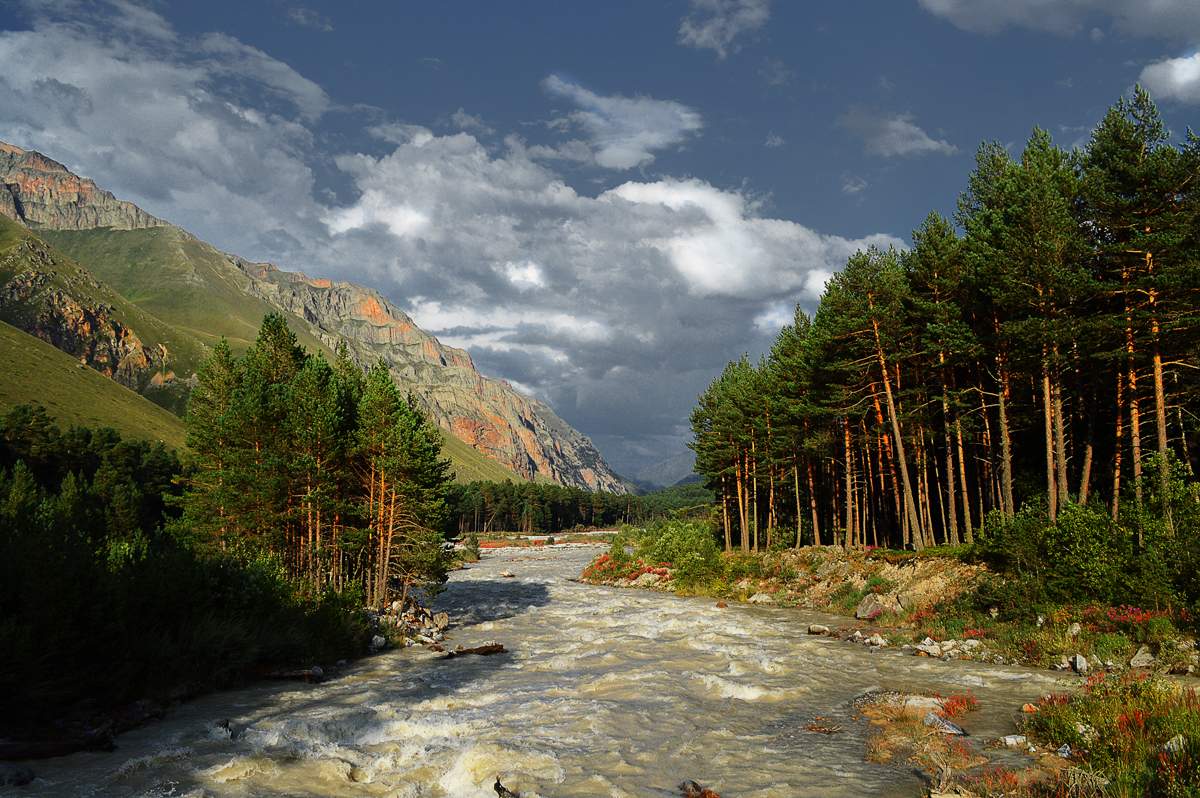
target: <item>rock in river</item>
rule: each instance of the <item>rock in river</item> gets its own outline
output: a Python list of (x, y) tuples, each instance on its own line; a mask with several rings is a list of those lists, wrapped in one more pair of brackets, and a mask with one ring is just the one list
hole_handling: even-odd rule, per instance
[(896, 596), (868, 593), (861, 601), (855, 611), (855, 618), (862, 620), (873, 620), (887, 613), (898, 613), (901, 608)]

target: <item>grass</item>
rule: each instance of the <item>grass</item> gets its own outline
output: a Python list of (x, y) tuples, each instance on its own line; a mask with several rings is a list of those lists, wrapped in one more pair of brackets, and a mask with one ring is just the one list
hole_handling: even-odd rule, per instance
[(522, 478), (502, 464), (488, 457), (448, 432), (443, 432), (443, 444), (442, 455), (451, 461), (454, 469), (456, 482), (465, 484), (476, 481), (502, 482), (506, 481), (523, 482)]
[[(1042, 699), (1026, 721), (1026, 733), (1039, 744), (1052, 748), (1069, 744), (1072, 759), (1108, 784), (1091, 794), (1130, 798), (1148, 795), (1185, 798), (1200, 796), (1200, 694), (1164, 679), (1135, 674), (1113, 677), (1102, 674), (1092, 678), (1081, 691), (1071, 694), (1053, 694)], [(1033, 794), (1055, 795), (1061, 793), (1061, 778)]]
[[(51, 277), (48, 287), (61, 289), (68, 295), (83, 303), (111, 306), (115, 318), (134, 331), (146, 346), (165, 345), (170, 355), (169, 366), (182, 377), (187, 377), (207, 354), (207, 346), (191, 332), (174, 326), (138, 304), (127, 299), (119, 289), (90, 269), (90, 264), (59, 248), (45, 231), (35, 234), (5, 217), (0, 217), (0, 259), (8, 255), (15, 246), (28, 239), (37, 239), (48, 258), (44, 261), (34, 261), (18, 258), (0, 272), (0, 282), (5, 282), (17, 274), (31, 268), (50, 273)], [(22, 313), (34, 312), (30, 307), (9, 304), (0, 318), (19, 325)]]
[[(189, 337), (202, 346), (199, 358), (185, 362), (181, 357), (180, 374), (196, 369), (205, 350), (224, 336), (237, 354), (253, 343), (265, 315), (279, 310), (246, 290), (250, 280), (222, 252), (174, 226), (138, 230), (95, 229), (78, 231), (39, 230), (40, 236), (84, 266), (140, 309), (171, 326), (178, 337)], [(291, 324), (301, 342), (309, 351), (322, 351), (331, 356), (329, 348), (309, 332), (308, 325), (292, 317)]]
[(0, 321), (0, 412), (20, 404), (39, 403), (63, 425), (115, 428), (124, 436), (161, 442), (176, 449), (184, 446), (184, 429), (182, 420), (134, 392), (91, 369), (80, 365), (77, 360), (48, 344)]

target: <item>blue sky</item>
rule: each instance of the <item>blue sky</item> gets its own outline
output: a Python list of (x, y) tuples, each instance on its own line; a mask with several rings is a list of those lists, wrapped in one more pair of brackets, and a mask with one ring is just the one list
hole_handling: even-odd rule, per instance
[(547, 400), (626, 473), (682, 450), (692, 399), (729, 357), (762, 351), (795, 302), (811, 309), (827, 276), (858, 246), (900, 244), (930, 209), (951, 214), (980, 140), (993, 139), (1018, 147), (1037, 123), (1064, 145), (1082, 144), (1105, 108), (1140, 79), (1160, 101), (1169, 124), (1182, 133), (1200, 100), (1200, 3), (1190, 0), (887, 0), (833, 3), (727, 0), (659, 2), (260, 2), (152, 3), (59, 1), (0, 4), (0, 139), (48, 153), (118, 194), (238, 255), (377, 286), (443, 340), (469, 348), (481, 368)]

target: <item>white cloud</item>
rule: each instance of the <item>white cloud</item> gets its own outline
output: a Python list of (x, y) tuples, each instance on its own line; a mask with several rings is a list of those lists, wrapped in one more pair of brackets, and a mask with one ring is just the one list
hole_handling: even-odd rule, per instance
[(305, 7), (292, 7), (287, 10), (287, 17), (294, 24), (322, 32), (332, 32), (334, 28), (330, 19), (316, 11)]
[(1189, 56), (1165, 59), (1146, 66), (1141, 72), (1140, 81), (1153, 94), (1158, 98), (1188, 103), (1200, 103), (1200, 53), (1195, 53)]
[(866, 189), (869, 185), (867, 180), (859, 176), (847, 174), (843, 178), (841, 189), (843, 193), (850, 195), (855, 195), (860, 193)]
[(691, 134), (701, 129), (704, 123), (698, 112), (678, 102), (644, 97), (605, 96), (597, 94), (574, 82), (552, 74), (543, 81), (543, 87), (550, 94), (570, 101), (579, 108), (560, 121), (560, 126), (571, 125), (581, 128), (588, 136), (594, 151), (595, 162), (602, 167), (623, 170), (647, 164), (654, 160), (655, 152), (680, 144)]
[(473, 131), (484, 135), (488, 135), (494, 132), (492, 128), (486, 124), (480, 116), (467, 113), (464, 108), (460, 107), (450, 117), (450, 122), (460, 130), (467, 131)]
[(885, 157), (906, 156), (933, 153), (948, 155), (958, 152), (956, 147), (944, 139), (935, 139), (916, 124), (911, 113), (890, 113), (856, 107), (843, 114), (838, 121), (839, 125), (862, 140), (868, 153)]
[(770, 0), (691, 0), (691, 13), (681, 21), (678, 33), (679, 44), (701, 49), (712, 49), (721, 60), (737, 49), (736, 40), (742, 35), (762, 28), (770, 17)]
[(781, 136), (773, 132), (769, 132), (763, 145), (769, 148), (778, 148), (783, 146), (786, 144), (786, 140)]
[(0, 32), (0, 139), (42, 151), (159, 216), (176, 222), (223, 249), (304, 272), (374, 285), (449, 343), (469, 346), (482, 371), (504, 377), (550, 400), (573, 424), (614, 446), (651, 434), (677, 436), (695, 396), (730, 357), (765, 346), (776, 307), (813, 306), (830, 274), (859, 246), (900, 244), (881, 233), (853, 239), (821, 234), (797, 221), (770, 217), (749, 190), (724, 188), (695, 178), (630, 181), (596, 196), (573, 189), (556, 168), (565, 160), (589, 158), (618, 169), (643, 164), (700, 130), (700, 115), (683, 105), (646, 98), (603, 97), (563, 80), (560, 87), (584, 116), (568, 116), (567, 126), (580, 132), (556, 145), (527, 146), (512, 134), (486, 145), (469, 132), (438, 135), (427, 126), (400, 124), (370, 113), (360, 122), (372, 146), (335, 157), (337, 195), (317, 183), (313, 171), (334, 154), (316, 150), (317, 115), (344, 113), (314, 84), (272, 56), (228, 37), (198, 39), (177, 34), (161, 17), (104, 8), (93, 17), (37, 17), (27, 30)]
[(1014, 27), (1071, 35), (1090, 30), (1092, 39), (1103, 38), (1103, 30), (1091, 24), (1099, 20), (1110, 21), (1118, 30), (1131, 35), (1176, 40), (1200, 39), (1200, 4), (1193, 0), (919, 0), (921, 6), (931, 13), (944, 18), (964, 30), (981, 33), (994, 33)]
[(509, 281), (520, 290), (527, 290), (545, 287), (545, 279), (541, 269), (537, 264), (529, 260), (519, 262), (510, 261), (504, 264), (503, 272)]

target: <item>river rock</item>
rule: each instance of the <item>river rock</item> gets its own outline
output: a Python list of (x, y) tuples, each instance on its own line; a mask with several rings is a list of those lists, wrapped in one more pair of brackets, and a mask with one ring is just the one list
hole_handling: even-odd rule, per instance
[(880, 634), (874, 634), (865, 641), (867, 645), (878, 648), (885, 647), (889, 644), (887, 642)]
[(656, 573), (648, 571), (638, 576), (633, 582), (633, 586), (643, 588), (652, 586), (657, 584), (661, 579), (660, 575)]
[(376, 635), (372, 637), (370, 644), (370, 648), (375, 651), (384, 649), (387, 645), (387, 639), (380, 635)]
[(903, 708), (907, 710), (916, 710), (934, 711), (942, 709), (942, 699), (931, 696), (911, 695), (913, 696), (906, 696), (903, 701)]
[(813, 635), (827, 635), (831, 632), (829, 627), (821, 624), (810, 624), (808, 628), (808, 634)]
[(1128, 663), (1131, 668), (1141, 668), (1152, 667), (1156, 661), (1154, 656), (1152, 655), (1148, 646), (1142, 644)]
[(751, 596), (749, 600), (749, 603), (757, 605), (774, 605), (776, 602), (772, 596), (763, 592), (758, 592)]
[(966, 732), (962, 728), (932, 711), (930, 711), (925, 716), (923, 720), (924, 725), (944, 734), (961, 736), (965, 736)]
[(444, 612), (439, 612), (432, 615), (432, 620), (435, 627), (439, 632), (443, 631), (448, 627), (450, 620), (448, 613)]
[(1073, 671), (1081, 675), (1087, 675), (1089, 668), (1089, 664), (1087, 659), (1081, 654), (1077, 653), (1070, 658), (1069, 661), (1070, 666)]
[(1069, 744), (1063, 744), (1056, 752), (1057, 755), (1062, 758), (1070, 758), (1072, 754), (1072, 750)]
[(982, 641), (975, 639), (965, 639), (959, 644), (960, 648), (966, 651), (973, 651), (983, 645)]
[(860, 620), (874, 620), (885, 614), (900, 612), (900, 604), (894, 595), (883, 595), (869, 592), (860, 602), (855, 611), (855, 617)]
[(1006, 747), (1015, 748), (1023, 748), (1028, 744), (1028, 740), (1025, 735), (1013, 734), (1000, 738), (1001, 743)]
[(1161, 749), (1164, 753), (1175, 754), (1182, 752), (1185, 746), (1185, 739), (1182, 734), (1178, 734), (1163, 744)]
[(516, 576), (513, 572), (506, 570), (500, 572), (500, 576), (503, 578), (513, 578)]
[(916, 648), (918, 655), (923, 655), (936, 658), (940, 658), (943, 653), (941, 646), (930, 638), (926, 637)]

